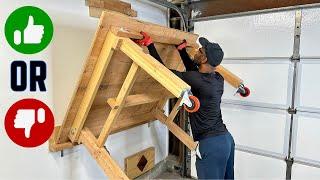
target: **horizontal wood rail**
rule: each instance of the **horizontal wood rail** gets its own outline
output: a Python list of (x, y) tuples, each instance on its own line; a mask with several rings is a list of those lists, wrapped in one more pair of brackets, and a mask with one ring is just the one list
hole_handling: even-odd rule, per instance
[[(137, 94), (135, 95), (130, 95), (126, 98), (125, 102), (124, 107), (129, 107), (136, 106), (144, 104), (152, 103), (156, 102), (160, 100), (160, 97), (157, 97), (153, 95), (145, 94)], [(108, 104), (114, 109), (118, 107), (120, 105), (116, 103), (116, 98), (109, 98), (107, 101)]]

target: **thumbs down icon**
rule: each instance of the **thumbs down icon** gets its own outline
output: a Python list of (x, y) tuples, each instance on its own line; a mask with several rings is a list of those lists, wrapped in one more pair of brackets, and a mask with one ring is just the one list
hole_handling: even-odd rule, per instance
[(37, 111), (33, 109), (21, 109), (17, 110), (17, 113), (14, 120), (14, 127), (16, 128), (20, 128), (24, 129), (24, 133), (26, 138), (30, 138), (30, 134), (32, 126), (34, 125), (36, 121), (36, 116), (39, 123), (44, 123), (45, 121), (45, 111), (43, 108), (39, 108)]

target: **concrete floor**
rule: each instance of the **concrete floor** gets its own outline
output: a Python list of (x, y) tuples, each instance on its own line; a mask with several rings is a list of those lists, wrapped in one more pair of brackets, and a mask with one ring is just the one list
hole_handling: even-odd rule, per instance
[(178, 163), (176, 157), (174, 156), (169, 155), (165, 160), (159, 163), (151, 170), (145, 174), (135, 179), (138, 179), (136, 180), (154, 179), (185, 179), (187, 180), (189, 178), (182, 178), (179, 173), (179, 171), (175, 169), (175, 166), (178, 166)]
[(165, 172), (161, 174), (154, 179), (182, 179), (189, 180), (189, 178), (182, 178), (180, 175), (180, 174), (173, 172)]

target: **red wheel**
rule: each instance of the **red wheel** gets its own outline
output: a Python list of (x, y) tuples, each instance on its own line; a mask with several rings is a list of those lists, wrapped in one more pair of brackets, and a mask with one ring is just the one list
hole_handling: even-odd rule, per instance
[(192, 103), (192, 107), (187, 107), (189, 106), (184, 105), (184, 108), (187, 112), (192, 113), (197, 112), (199, 110), (200, 106), (200, 102), (198, 98), (194, 96), (189, 96), (189, 98)]
[(248, 97), (250, 94), (250, 89), (246, 87), (244, 87), (245, 93), (240, 93), (240, 96), (244, 97)]

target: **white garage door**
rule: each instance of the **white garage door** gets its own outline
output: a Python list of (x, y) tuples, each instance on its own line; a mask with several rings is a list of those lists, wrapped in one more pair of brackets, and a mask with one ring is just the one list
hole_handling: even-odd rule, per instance
[(320, 52), (319, 48), (320, 36), (320, 8), (308, 9), (302, 11), (302, 15), (301, 44), (301, 60), (298, 69), (298, 90), (296, 98), (297, 100), (297, 115), (295, 116), (294, 127), (295, 132), (293, 138), (294, 143), (293, 146), (293, 156), (296, 163), (293, 167), (292, 174), (292, 179), (319, 179), (320, 177), (320, 138), (320, 82), (318, 79), (320, 78)]
[[(229, 130), (233, 134), (237, 147), (235, 165), (235, 178), (286, 178), (286, 173), (291, 170), (284, 159), (293, 159), (292, 178), (319, 178), (320, 171), (319, 167), (320, 157), (318, 151), (320, 147), (320, 99), (320, 84), (318, 79), (320, 75), (320, 53), (319, 48), (320, 36), (320, 9), (303, 9), (302, 14), (302, 24), (296, 23), (295, 19), (301, 17), (295, 10), (289, 11), (219, 19), (207, 21), (195, 22), (195, 33), (208, 38), (211, 41), (218, 42), (222, 47), (225, 53), (224, 66), (242, 78), (247, 86), (251, 89), (251, 96), (246, 98), (234, 96), (235, 89), (226, 83), (222, 106), (223, 119)], [(295, 30), (297, 25), (301, 26), (301, 62), (290, 61), (295, 47), (300, 47), (298, 42), (294, 48)], [(288, 109), (292, 104), (294, 100), (294, 107), (298, 112), (294, 114), (288, 113)], [(192, 175), (196, 178), (196, 171), (193, 163), (191, 170)], [(195, 156), (192, 154), (192, 162), (195, 163)], [(297, 76), (293, 75), (296, 69)], [(298, 83), (293, 83), (295, 78)]]

